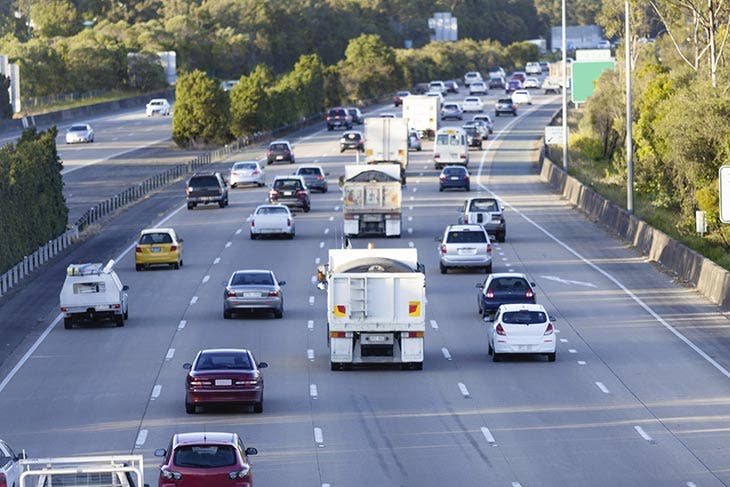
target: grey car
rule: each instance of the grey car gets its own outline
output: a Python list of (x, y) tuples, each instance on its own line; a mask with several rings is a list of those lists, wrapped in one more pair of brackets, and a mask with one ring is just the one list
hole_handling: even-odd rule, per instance
[(273, 272), (269, 270), (238, 270), (232, 274), (224, 290), (224, 304), (223, 311), (224, 319), (231, 319), (234, 312), (260, 310), (273, 312), (274, 318), (283, 318), (284, 298), (282, 288), (286, 283), (282, 281), (278, 281)]
[(436, 239), (439, 243), (440, 268), (441, 274), (446, 274), (450, 268), (482, 269), (487, 273), (492, 273), (492, 248), (488, 234), (480, 224), (465, 224), (463, 225), (450, 225), (446, 227), (443, 237)]
[(318, 191), (324, 193), (328, 192), (328, 185), (326, 177), (329, 173), (324, 172), (321, 166), (315, 165), (303, 165), (296, 170), (295, 175), (303, 177), (307, 188), (311, 191)]

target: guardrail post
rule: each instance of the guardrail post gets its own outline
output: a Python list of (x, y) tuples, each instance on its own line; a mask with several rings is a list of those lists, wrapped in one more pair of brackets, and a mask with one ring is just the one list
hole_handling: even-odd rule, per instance
[(0, 296), (4, 295), (7, 292), (8, 288), (8, 274), (7, 272), (0, 276)]

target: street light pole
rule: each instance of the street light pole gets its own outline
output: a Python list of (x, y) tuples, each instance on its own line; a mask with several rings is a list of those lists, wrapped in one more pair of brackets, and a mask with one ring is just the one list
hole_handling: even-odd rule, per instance
[(625, 73), (626, 95), (626, 147), (627, 169), (627, 210), (630, 214), (634, 214), (634, 187), (633, 149), (632, 130), (632, 105), (631, 82), (631, 59), (630, 36), (629, 11), (629, 0), (625, 0)]
[(567, 48), (566, 30), (566, 0), (562, 0), (562, 43), (561, 47), (562, 53), (562, 121), (563, 143), (563, 169), (567, 174), (568, 168), (568, 127), (567, 120), (568, 116), (567, 109), (567, 56), (566, 52)]

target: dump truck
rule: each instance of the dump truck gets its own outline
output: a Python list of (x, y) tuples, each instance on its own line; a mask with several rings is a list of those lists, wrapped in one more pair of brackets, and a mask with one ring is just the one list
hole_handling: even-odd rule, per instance
[(94, 455), (90, 456), (44, 458), (22, 459), (19, 462), (21, 472), (20, 477), (19, 487), (46, 487), (63, 486), (86, 487), (149, 487), (144, 482), (144, 463), (142, 455)]
[(407, 120), (408, 129), (417, 131), (422, 138), (433, 139), (439, 127), (440, 113), (441, 109), (439, 97), (420, 95), (411, 95), (403, 98), (403, 108), (402, 117)]
[(370, 245), (363, 249), (329, 249), (328, 263), (318, 268), (319, 287), (327, 290), (327, 320), (331, 370), (351, 369), (354, 364), (400, 364), (403, 369), (422, 370), (424, 357), (425, 309), (425, 280), (424, 267), (418, 263), (417, 248), (377, 249)]
[(402, 192), (400, 178), (401, 167), (396, 164), (379, 164), (377, 165), (353, 165), (345, 166), (345, 174), (342, 188), (343, 194), (343, 209), (344, 225), (343, 232), (346, 237), (353, 237), (367, 235), (379, 235), (389, 237), (401, 237), (401, 196)]
[(364, 124), (365, 152), (365, 163), (370, 164), (398, 164), (401, 168), (401, 184), (406, 184), (406, 171), (409, 159), (408, 140), (408, 127), (407, 120), (402, 118), (367, 117)]

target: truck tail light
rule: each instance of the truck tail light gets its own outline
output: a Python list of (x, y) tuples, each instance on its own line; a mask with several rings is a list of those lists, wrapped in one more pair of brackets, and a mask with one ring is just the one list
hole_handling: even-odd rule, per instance
[(121, 307), (120, 303), (115, 303), (113, 306), (114, 309), (120, 309)]
[(342, 331), (331, 331), (330, 333), (330, 337), (333, 338), (346, 338), (346, 332)]
[(291, 227), (291, 220), (289, 217), (287, 220), (287, 226), (290, 227)]
[(62, 307), (59, 309), (63, 312), (67, 312), (68, 310), (68, 308), (66, 307)]
[(498, 323), (496, 326), (495, 331), (498, 335), (502, 336), (506, 336), (506, 333), (501, 324), (502, 323)]
[(317, 178), (317, 180), (323, 180), (324, 178), (324, 176), (320, 175), (318, 175)]
[(410, 331), (412, 332), (407, 332), (405, 333), (405, 337), (410, 338), (423, 338), (424, 336), (424, 332), (422, 331)]
[(434, 159), (436, 159), (440, 158), (440, 154), (438, 153), (434, 153)]
[(272, 190), (269, 192), (269, 196), (272, 197), (276, 197), (280, 194), (279, 193), (277, 190)]
[(277, 297), (279, 296), (279, 292), (277, 291), (271, 291), (266, 295), (269, 297)]
[(466, 159), (466, 154), (461, 154), (460, 157), (460, 159)]
[(552, 335), (554, 331), (554, 329), (552, 323), (548, 323), (548, 324), (544, 333), (544, 336)]
[(190, 196), (189, 195), (191, 191), (191, 188), (190, 187), (186, 187), (186, 196)]

